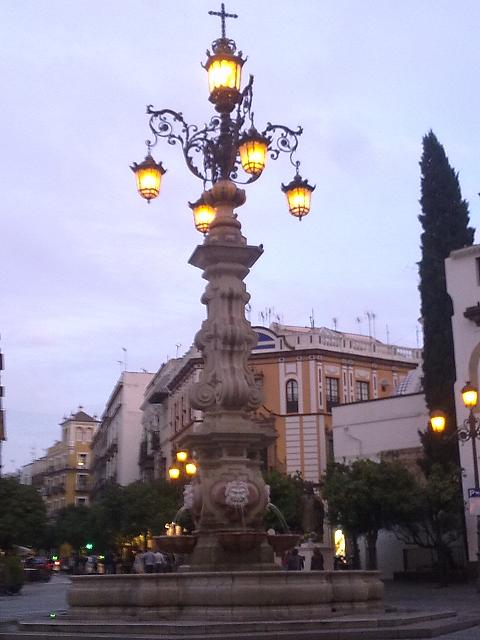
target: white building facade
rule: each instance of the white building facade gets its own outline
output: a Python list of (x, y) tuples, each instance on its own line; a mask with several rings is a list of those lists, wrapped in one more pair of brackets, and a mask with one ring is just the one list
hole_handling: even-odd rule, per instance
[(127, 485), (141, 478), (139, 462), (140, 446), (142, 438), (142, 413), (140, 407), (142, 403), (145, 390), (153, 377), (153, 373), (139, 372), (128, 372), (124, 371), (121, 375), (114, 388), (105, 408), (98, 431), (92, 444), (93, 466), (93, 486), (92, 490), (94, 495), (109, 481), (115, 482), (121, 485)]
[[(480, 244), (452, 252), (445, 262), (446, 267), (447, 289), (452, 300), (454, 312), (452, 319), (456, 373), (455, 396), (457, 424), (461, 425), (468, 416), (468, 410), (464, 407), (461, 395), (462, 388), (468, 380), (478, 388), (480, 383), (479, 374), (480, 352)], [(472, 441), (459, 444), (461, 466), (463, 470), (463, 489), (466, 511), (465, 515), (469, 562), (476, 562), (478, 549), (477, 540), (477, 515), (470, 515), (468, 490), (474, 486)], [(478, 405), (475, 410), (475, 418), (480, 418)], [(480, 441), (477, 441), (477, 452), (480, 453)]]

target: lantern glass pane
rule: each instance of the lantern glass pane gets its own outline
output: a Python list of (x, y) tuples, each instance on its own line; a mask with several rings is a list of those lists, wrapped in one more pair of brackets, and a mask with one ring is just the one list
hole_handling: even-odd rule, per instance
[(209, 229), (210, 225), (215, 217), (215, 209), (205, 204), (201, 204), (193, 209), (194, 220), (195, 226), (198, 231), (202, 233), (207, 233)]
[(197, 467), (196, 466), (193, 462), (190, 462), (185, 465), (185, 471), (187, 474), (188, 475), (195, 475), (197, 471)]
[(172, 467), (170, 468), (169, 468), (168, 472), (170, 479), (174, 480), (179, 478), (180, 474), (180, 469), (176, 467)]
[(265, 167), (267, 152), (267, 144), (260, 140), (247, 140), (241, 145), (239, 150), (243, 169), (248, 173), (255, 175), (261, 173)]
[(469, 387), (462, 392), (462, 396), (464, 404), (467, 408), (472, 408), (476, 406), (478, 398), (478, 394), (477, 390), (473, 387)]
[(308, 214), (310, 210), (311, 192), (310, 190), (304, 187), (296, 187), (287, 192), (287, 199), (290, 213), (295, 216), (300, 217)]
[(442, 415), (433, 415), (430, 420), (431, 425), (432, 429), (435, 433), (440, 433), (444, 431), (445, 427), (445, 417)]
[(176, 453), (176, 457), (179, 462), (185, 462), (187, 459), (188, 455), (186, 451), (182, 450)]
[(215, 59), (210, 65), (208, 69), (209, 89), (211, 94), (215, 90), (221, 88), (235, 89), (238, 91), (240, 87), (241, 65), (233, 59)]
[(161, 179), (161, 172), (155, 167), (148, 167), (146, 168), (141, 168), (136, 172), (137, 184), (137, 188), (140, 195), (144, 198), (148, 200), (156, 198), (159, 195)]

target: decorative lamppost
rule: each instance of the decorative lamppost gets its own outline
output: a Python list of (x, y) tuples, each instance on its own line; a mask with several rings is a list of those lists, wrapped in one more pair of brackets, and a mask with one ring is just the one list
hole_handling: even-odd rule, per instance
[[(475, 498), (480, 499), (480, 486), (477, 451), (477, 438), (480, 438), (480, 420), (474, 416), (474, 409), (477, 405), (478, 399), (478, 390), (468, 381), (461, 391), (462, 398), (464, 405), (469, 411), (469, 415), (453, 434), (461, 443), (471, 441), (472, 445), (473, 472), (474, 478), (474, 487), (469, 489), (469, 498)], [(446, 424), (446, 415), (441, 411), (433, 411), (430, 417), (430, 422), (432, 430), (436, 433), (441, 434), (444, 432)], [(477, 590), (480, 590), (480, 514), (477, 515)]]
[[(276, 438), (273, 420), (261, 424), (252, 420), (251, 413), (262, 404), (262, 394), (248, 365), (249, 356), (258, 339), (245, 315), (245, 307), (250, 298), (243, 281), (263, 251), (263, 247), (248, 245), (234, 210), (246, 202), (245, 191), (236, 185), (253, 183), (262, 174), (268, 157), (276, 160), (282, 151), (287, 153), (297, 173), (292, 182), (281, 187), (287, 197), (290, 213), (300, 219), (309, 213), (313, 187), (299, 176), (299, 162), (293, 160), (302, 130), (270, 123), (260, 133), (253, 124), (253, 75), (242, 90), (241, 75), (245, 60), (233, 40), (226, 37), (225, 21), (238, 15), (226, 13), (223, 2), (220, 12), (208, 12), (221, 18), (221, 37), (213, 43), (204, 66), (208, 74), (209, 98), (217, 112), (203, 128), (188, 124), (180, 112), (148, 106), (149, 126), (154, 140), (147, 141), (148, 155), (144, 162), (133, 166), (140, 195), (149, 201), (158, 195), (160, 181), (166, 170), (151, 157), (151, 150), (161, 138), (181, 148), (188, 169), (202, 181), (204, 190), (199, 199), (191, 204), (196, 228), (205, 236), (203, 244), (196, 247), (189, 263), (203, 270), (203, 277), (209, 282), (201, 301), (207, 306), (207, 317), (195, 338), (195, 344), (202, 354), (204, 365), (200, 380), (191, 388), (190, 399), (192, 407), (203, 412), (203, 421), (195, 423), (179, 440), (180, 445), (192, 453), (199, 468), (184, 497), (194, 517), (196, 545), (190, 563), (193, 570), (207, 571), (272, 568), (273, 554), (266, 540), (263, 518), (268, 500), (267, 490), (261, 473), (262, 453)], [(178, 468), (173, 467), (172, 474), (180, 475)]]
[(176, 452), (176, 462), (170, 466), (168, 470), (168, 475), (171, 480), (179, 480), (183, 475), (190, 479), (197, 473), (197, 466), (187, 451), (182, 449)]

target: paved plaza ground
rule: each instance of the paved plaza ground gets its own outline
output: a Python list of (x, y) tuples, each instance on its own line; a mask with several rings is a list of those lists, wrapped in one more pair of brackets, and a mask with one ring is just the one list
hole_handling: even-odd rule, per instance
[[(443, 588), (439, 588), (431, 584), (401, 583), (386, 582), (386, 604), (404, 608), (419, 610), (426, 609), (433, 610), (446, 609), (469, 614), (480, 612), (480, 593), (476, 592), (474, 585), (453, 585)], [(67, 610), (66, 595), (69, 582), (68, 577), (61, 575), (54, 575), (49, 583), (34, 583), (25, 585), (21, 594), (13, 596), (0, 596), (0, 621), (16, 619), (47, 619), (51, 611), (61, 612)], [(441, 636), (442, 640), (480, 640), (480, 626), (448, 634)]]

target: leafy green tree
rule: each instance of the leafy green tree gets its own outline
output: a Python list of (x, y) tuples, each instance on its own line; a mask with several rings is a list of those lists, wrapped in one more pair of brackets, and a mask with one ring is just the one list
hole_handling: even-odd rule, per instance
[[(444, 261), (452, 251), (473, 244), (474, 229), (468, 226), (469, 222), (468, 204), (462, 197), (457, 173), (450, 165), (444, 149), (432, 131), (423, 137), (423, 152), (420, 164), (421, 170), (421, 203), (422, 212), (419, 217), (423, 230), (421, 237), (421, 248), (422, 256), (419, 265), (421, 308), (424, 336), (423, 365), (424, 378), (423, 383), (428, 410), (443, 409), (447, 415), (447, 433), (453, 433), (456, 428), (454, 386), (456, 378), (451, 320), (453, 309), (451, 300), (447, 292)], [(421, 435), (425, 458), (423, 468), (427, 471), (434, 462), (445, 464), (458, 458), (458, 449), (455, 440), (440, 439), (428, 431)]]
[(463, 503), (458, 471), (458, 467), (452, 463), (446, 467), (437, 463), (432, 466), (424, 484), (419, 484), (417, 490), (412, 493), (405, 516), (405, 520), (400, 520), (394, 531), (397, 537), (406, 544), (413, 544), (427, 549), (431, 549), (436, 553), (441, 582), (446, 583), (452, 562), (452, 545), (463, 536)]
[(128, 536), (142, 536), (146, 542), (147, 533), (160, 534), (165, 532), (165, 524), (172, 521), (178, 509), (179, 502), (178, 489), (172, 484), (165, 481), (156, 481), (152, 483), (146, 483), (138, 481), (131, 484), (124, 488), (125, 510), (123, 520), (123, 533)]
[(125, 488), (115, 483), (108, 483), (104, 488), (100, 497), (90, 508), (90, 514), (92, 529), (92, 538), (97, 548), (104, 551), (117, 549), (121, 541), (125, 527), (126, 495)]
[(43, 501), (38, 492), (31, 486), (21, 484), (14, 478), (6, 477), (0, 479), (0, 549), (9, 550), (15, 545), (30, 546), (37, 546), (42, 536), (46, 526), (46, 513)]
[(92, 521), (90, 508), (82, 505), (76, 506), (70, 505), (59, 511), (54, 526), (55, 540), (57, 547), (64, 543), (69, 543), (77, 552), (88, 543), (92, 541), (94, 529)]
[[(286, 522), (289, 529), (293, 531), (302, 531), (302, 497), (305, 492), (305, 483), (299, 474), (291, 476), (272, 470), (265, 475), (265, 483), (270, 486), (270, 501), (281, 513)], [(265, 518), (267, 528), (281, 529), (284, 526), (279, 517), (274, 511), (267, 511)]]
[(367, 550), (367, 569), (377, 569), (376, 545), (379, 531), (383, 529), (390, 529), (400, 521), (405, 521), (409, 512), (408, 502), (416, 486), (414, 477), (404, 466), (397, 462), (382, 461), (378, 462), (366, 459), (359, 459), (348, 465), (336, 463), (328, 467), (325, 479), (324, 495), (328, 503), (329, 518), (332, 523), (341, 525), (352, 541), (353, 560), (354, 568), (360, 568), (358, 542), (359, 536), (365, 535)]

